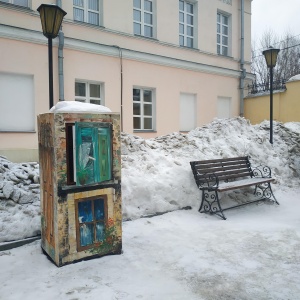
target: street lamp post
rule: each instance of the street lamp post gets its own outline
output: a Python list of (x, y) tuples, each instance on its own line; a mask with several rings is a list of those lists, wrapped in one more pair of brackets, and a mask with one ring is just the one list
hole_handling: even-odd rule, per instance
[(37, 11), (39, 12), (43, 31), (43, 35), (48, 38), (48, 59), (49, 67), (48, 65), (49, 73), (49, 102), (50, 110), (53, 105), (53, 64), (52, 43), (52, 39), (56, 38), (59, 32), (61, 25), (63, 19), (66, 14), (67, 13), (58, 6), (51, 4), (43, 4), (38, 7)]
[(274, 48), (270, 46), (268, 50), (263, 51), (263, 54), (265, 58), (267, 65), (267, 66), (270, 70), (270, 143), (273, 144), (273, 68), (275, 67), (277, 60), (277, 56), (280, 50), (278, 49), (274, 49)]

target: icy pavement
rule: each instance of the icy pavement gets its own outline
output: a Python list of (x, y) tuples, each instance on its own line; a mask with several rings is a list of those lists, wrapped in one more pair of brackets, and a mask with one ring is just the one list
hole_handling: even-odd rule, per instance
[(0, 252), (0, 263), (1, 267), (0, 280), (1, 284), (0, 299), (11, 300), (52, 299), (63, 300), (82, 300), (97, 299), (114, 300), (118, 299), (177, 300), (187, 299), (192, 300), (262, 300), (271, 299), (275, 300), (300, 299), (300, 218), (298, 212), (300, 211), (299, 190), (279, 190), (276, 195), (281, 205), (255, 204), (232, 210), (226, 212), (228, 220), (224, 221), (215, 216), (200, 214), (195, 210), (177, 211), (151, 218), (144, 218), (123, 223), (123, 254), (103, 257), (58, 268), (41, 252), (40, 241), (12, 250)]

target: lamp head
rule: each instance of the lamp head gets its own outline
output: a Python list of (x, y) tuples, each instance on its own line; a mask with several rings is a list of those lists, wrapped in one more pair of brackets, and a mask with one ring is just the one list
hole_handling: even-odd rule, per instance
[(276, 49), (270, 46), (269, 45), (269, 49), (263, 51), (263, 54), (264, 56), (268, 67), (271, 68), (275, 67), (277, 61), (277, 57), (280, 50), (281, 49)]
[(64, 17), (67, 13), (58, 6), (53, 4), (41, 4), (38, 8), (37, 10), (40, 14), (41, 23), (42, 25), (43, 35), (47, 37), (48, 38), (53, 38), (57, 37), (62, 21)]

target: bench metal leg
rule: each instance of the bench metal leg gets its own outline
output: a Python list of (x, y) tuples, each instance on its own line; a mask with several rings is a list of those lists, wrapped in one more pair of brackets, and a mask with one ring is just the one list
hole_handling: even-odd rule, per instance
[(255, 187), (255, 195), (263, 200), (270, 200), (274, 202), (278, 205), (279, 205), (279, 203), (276, 199), (274, 195), (272, 190), (271, 185), (270, 183), (265, 183), (267, 184), (257, 185)]
[(217, 191), (212, 191), (202, 190), (202, 199), (201, 204), (199, 210), (199, 212), (209, 213), (211, 214), (215, 214), (222, 218), (222, 219), (226, 220), (226, 218), (224, 214), (223, 215), (223, 210), (220, 204), (218, 193)]

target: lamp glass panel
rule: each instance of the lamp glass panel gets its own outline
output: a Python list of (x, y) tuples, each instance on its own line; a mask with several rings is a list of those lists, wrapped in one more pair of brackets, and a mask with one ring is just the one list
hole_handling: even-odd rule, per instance
[(279, 52), (279, 49), (271, 49), (263, 51), (263, 53), (265, 57), (268, 68), (273, 67), (276, 65), (278, 52)]

